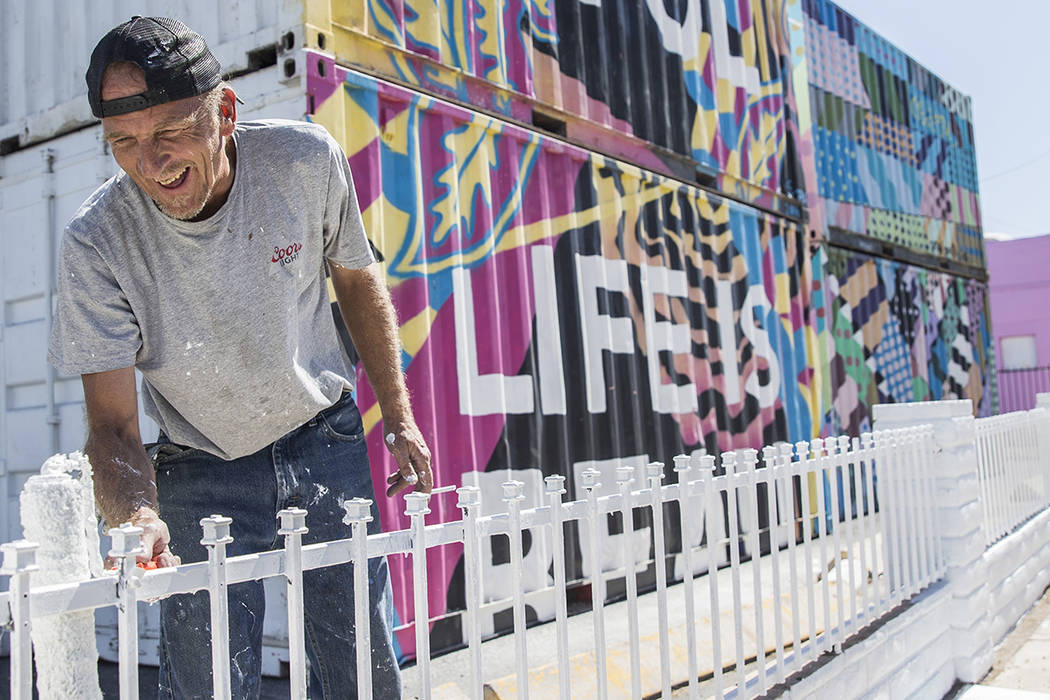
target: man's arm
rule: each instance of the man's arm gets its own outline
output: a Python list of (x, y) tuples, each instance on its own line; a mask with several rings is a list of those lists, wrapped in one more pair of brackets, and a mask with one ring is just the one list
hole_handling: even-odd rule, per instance
[(82, 375), (88, 419), (89, 436), (84, 449), (92, 466), (96, 504), (107, 524), (112, 527), (128, 522), (143, 528), (142, 540), (145, 551), (136, 558), (142, 562), (157, 556), (159, 566), (174, 566), (180, 562), (168, 549), (169, 535), (167, 527), (158, 515), (157, 494), (154, 468), (143, 447), (139, 432), (137, 397), (133, 367)]
[[(342, 317), (365, 368), (381, 409), (385, 434), (394, 436), (393, 443), (385, 441), (398, 463), (399, 471), (389, 476), (387, 495), (392, 496), (415, 486), (416, 490), (430, 492), (433, 487), (430, 452), (415, 422), (401, 366), (401, 352), (396, 314), (378, 264), (374, 263), (362, 269), (347, 269), (329, 261), (330, 274)], [(412, 476), (418, 477), (418, 482), (413, 482)]]

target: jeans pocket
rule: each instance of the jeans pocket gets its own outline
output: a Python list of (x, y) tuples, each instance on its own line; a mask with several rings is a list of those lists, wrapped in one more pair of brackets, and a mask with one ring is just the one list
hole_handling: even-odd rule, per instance
[(196, 448), (187, 447), (168, 442), (160, 442), (145, 446), (147, 454), (157, 471), (164, 471), (173, 468), (178, 462), (203, 452)]
[(324, 411), (319, 414), (319, 422), (323, 432), (330, 438), (345, 442), (354, 442), (361, 441), (364, 436), (362, 421), (358, 408), (352, 400), (347, 399)]

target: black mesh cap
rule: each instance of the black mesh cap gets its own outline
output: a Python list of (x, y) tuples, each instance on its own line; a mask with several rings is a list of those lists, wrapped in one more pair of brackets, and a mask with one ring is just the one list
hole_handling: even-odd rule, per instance
[[(90, 106), (95, 117), (100, 118), (124, 114), (173, 101), (202, 94), (218, 85), (221, 80), (220, 64), (210, 51), (202, 37), (176, 19), (137, 16), (111, 30), (102, 38), (94, 49), (86, 76)], [(102, 76), (109, 65), (118, 62), (130, 62), (144, 70), (147, 90), (139, 94), (103, 102), (101, 95)]]

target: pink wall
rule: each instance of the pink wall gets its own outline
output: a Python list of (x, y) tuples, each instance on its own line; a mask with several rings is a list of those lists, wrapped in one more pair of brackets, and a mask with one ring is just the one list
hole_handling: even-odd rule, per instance
[(1035, 335), (1039, 366), (1050, 366), (1050, 235), (1006, 241), (985, 240), (985, 246), (989, 273), (992, 327), (995, 339), (996, 356), (1001, 365), (1001, 338), (1005, 336), (1024, 335)]

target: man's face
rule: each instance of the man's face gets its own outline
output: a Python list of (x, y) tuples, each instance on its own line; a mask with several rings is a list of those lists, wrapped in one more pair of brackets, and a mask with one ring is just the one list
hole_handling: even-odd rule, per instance
[[(176, 219), (197, 220), (207, 218), (221, 207), (233, 183), (233, 171), (225, 150), (227, 140), (233, 131), (233, 119), (219, 114), (218, 105), (210, 110), (204, 97), (196, 96), (125, 114), (102, 119), (104, 135), (118, 164), (164, 213)], [(138, 94), (147, 89), (142, 71), (128, 64), (117, 64), (107, 69), (102, 82), (102, 99), (107, 100)]]

